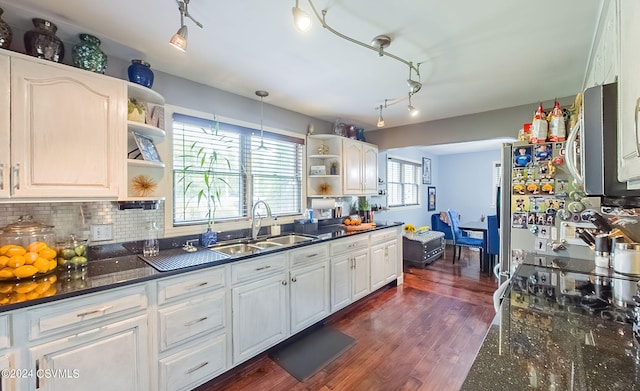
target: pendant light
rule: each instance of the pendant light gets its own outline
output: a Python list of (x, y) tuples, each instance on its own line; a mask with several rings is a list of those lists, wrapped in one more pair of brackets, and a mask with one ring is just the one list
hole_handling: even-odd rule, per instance
[(255, 91), (255, 94), (260, 97), (261, 105), (260, 129), (261, 130), (260, 137), (260, 144), (258, 148), (259, 149), (267, 149), (264, 145), (263, 130), (263, 99), (269, 95), (270, 94), (266, 91), (262, 90), (257, 90), (259, 91)]

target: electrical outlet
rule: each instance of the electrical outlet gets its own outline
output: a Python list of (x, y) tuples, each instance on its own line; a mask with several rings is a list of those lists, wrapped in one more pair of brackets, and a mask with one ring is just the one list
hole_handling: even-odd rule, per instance
[(113, 240), (113, 224), (100, 224), (98, 225), (91, 225), (91, 234), (92, 238), (91, 240), (95, 242), (102, 241)]

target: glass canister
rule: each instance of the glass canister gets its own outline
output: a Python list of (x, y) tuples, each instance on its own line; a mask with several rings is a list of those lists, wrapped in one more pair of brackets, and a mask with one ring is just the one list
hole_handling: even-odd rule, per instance
[(57, 242), (57, 246), (58, 256), (57, 260), (59, 268), (64, 269), (72, 269), (85, 267), (88, 261), (87, 252), (88, 240), (78, 238), (74, 235), (69, 235), (69, 236)]
[(8, 225), (0, 229), (0, 280), (8, 280), (34, 277), (54, 270), (57, 266), (55, 244), (55, 234), (52, 226), (33, 221), (32, 217), (20, 217), (17, 222)]

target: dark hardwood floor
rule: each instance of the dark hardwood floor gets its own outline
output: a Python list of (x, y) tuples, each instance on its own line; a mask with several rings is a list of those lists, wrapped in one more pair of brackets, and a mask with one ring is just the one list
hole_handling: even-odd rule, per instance
[(196, 389), (197, 391), (266, 390), (350, 390), (384, 391), (399, 390), (459, 390), (479, 348), (494, 314), (492, 303), (492, 294), (496, 287), (496, 278), (479, 271), (478, 252), (463, 249), (461, 259), (452, 264), (452, 249), (448, 246), (445, 256), (423, 269), (405, 268), (404, 285), (385, 289), (362, 302), (331, 316), (328, 323), (357, 340), (355, 345), (302, 384), (280, 367), (265, 354)]

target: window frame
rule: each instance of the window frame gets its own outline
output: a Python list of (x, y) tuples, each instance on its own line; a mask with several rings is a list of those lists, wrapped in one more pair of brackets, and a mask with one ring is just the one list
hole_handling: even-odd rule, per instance
[[(422, 178), (422, 162), (420, 161), (409, 159), (403, 157), (391, 155), (387, 155), (385, 167), (387, 191), (387, 207), (391, 210), (414, 209), (421, 208), (423, 204), (421, 194), (423, 186), (421, 178)], [(413, 165), (416, 169), (416, 175), (415, 182), (417, 194), (416, 193), (417, 204), (403, 204), (391, 205), (389, 201), (390, 192), (389, 185), (390, 184), (389, 177), (389, 161), (394, 161), (399, 162), (403, 165)], [(404, 182), (398, 182), (404, 185)]]
[[(164, 224), (165, 236), (189, 235), (204, 232), (207, 227), (206, 222), (201, 224), (174, 225), (174, 201), (173, 152), (173, 117), (174, 113), (195, 117), (211, 121), (217, 120), (222, 123), (248, 128), (260, 131), (260, 124), (253, 123), (232, 118), (216, 115), (195, 110), (167, 104), (165, 110), (166, 135), (164, 140), (157, 145), (160, 155), (166, 156), (165, 161), (164, 175), (159, 185), (162, 193), (167, 195), (164, 201)], [(290, 223), (301, 217), (305, 207), (306, 197), (306, 135), (273, 127), (263, 126), (264, 131), (284, 136), (303, 140), (301, 162), (301, 187), (300, 196), (301, 214), (278, 217), (277, 221), (281, 224)], [(214, 222), (214, 230), (219, 231), (249, 228), (251, 219), (247, 216), (229, 221)], [(251, 204), (246, 208), (251, 211)]]

